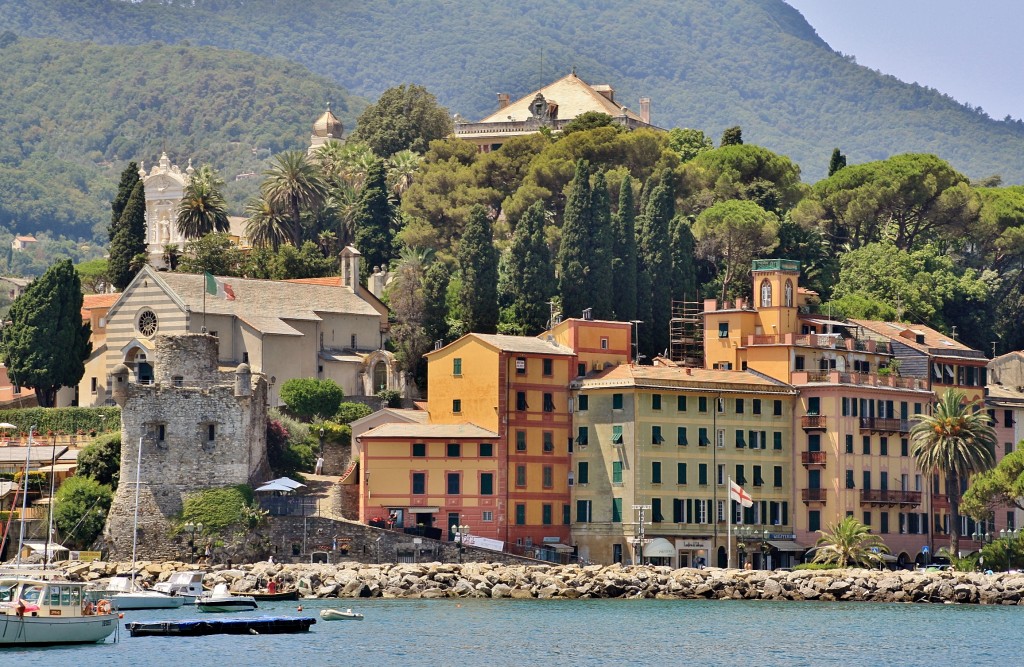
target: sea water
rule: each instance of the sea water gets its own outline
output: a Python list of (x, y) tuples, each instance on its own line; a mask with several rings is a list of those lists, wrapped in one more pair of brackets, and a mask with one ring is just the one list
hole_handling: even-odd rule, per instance
[[(568, 665), (743, 665), (764, 666), (873, 665), (927, 666), (952, 665), (1012, 665), (1024, 663), (1019, 644), (1024, 624), (1024, 607), (905, 604), (735, 601), (593, 600), (356, 600), (261, 603), (259, 611), (230, 614), (201, 614), (192, 609), (125, 612), (117, 641), (96, 645), (31, 649), (0, 649), (0, 665), (33, 664), (41, 666), (123, 665), (190, 667), (225, 665), (457, 666)], [(317, 622), (308, 633), (285, 635), (132, 638), (124, 627), (126, 622), (269, 615), (317, 617)], [(318, 618), (320, 608), (350, 608), (366, 615), (363, 621), (324, 621)]]

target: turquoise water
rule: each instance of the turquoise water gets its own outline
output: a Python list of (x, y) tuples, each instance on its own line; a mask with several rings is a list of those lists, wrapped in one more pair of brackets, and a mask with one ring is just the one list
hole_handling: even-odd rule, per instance
[[(189, 667), (207, 665), (334, 665), (355, 666), (394, 665), (623, 665), (787, 665), (890, 665), (911, 666), (1020, 664), (1019, 636), (1024, 624), (1024, 607), (785, 602), (616, 600), (569, 601), (509, 600), (321, 600), (303, 602), (304, 614), (319, 619), (308, 634), (185, 638), (131, 638), (122, 626), (119, 642), (90, 646), (16, 650), (0, 649), (1, 664), (74, 665), (132, 665)], [(200, 615), (191, 609), (126, 613), (125, 621), (182, 619)], [(322, 607), (350, 607), (366, 615), (365, 621), (320, 621), (317, 613)], [(256, 614), (299, 615), (295, 603), (266, 603)]]

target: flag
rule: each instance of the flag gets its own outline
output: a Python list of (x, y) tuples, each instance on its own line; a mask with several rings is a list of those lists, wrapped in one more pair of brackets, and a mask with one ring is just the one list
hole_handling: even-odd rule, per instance
[(230, 284), (218, 279), (207, 271), (205, 274), (205, 292), (216, 297), (228, 300), (235, 300), (235, 295)]
[(730, 480), (730, 498), (738, 503), (743, 507), (747, 508), (753, 506), (753, 502), (752, 498), (741, 486)]

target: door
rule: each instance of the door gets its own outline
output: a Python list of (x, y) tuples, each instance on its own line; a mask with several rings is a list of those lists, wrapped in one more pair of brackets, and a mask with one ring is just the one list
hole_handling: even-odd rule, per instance
[(820, 470), (813, 469), (808, 471), (808, 488), (813, 489), (820, 489), (821, 487)]
[(452, 528), (459, 525), (460, 514), (457, 512), (449, 512), (447, 524), (448, 532), (448, 541), (455, 541), (455, 530)]

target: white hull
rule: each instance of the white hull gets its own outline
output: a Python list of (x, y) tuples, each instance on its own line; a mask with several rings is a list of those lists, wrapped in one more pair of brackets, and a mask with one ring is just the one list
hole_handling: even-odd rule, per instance
[(196, 602), (197, 609), (202, 612), (225, 612), (248, 611), (253, 610), (258, 608), (257, 604), (252, 598), (245, 600), (202, 601), (201, 599)]
[(325, 620), (363, 620), (363, 615), (350, 610), (344, 611), (333, 609), (325, 609), (320, 612), (321, 618)]
[(12, 614), (0, 615), (0, 647), (22, 645), (51, 645), (85, 643), (95, 643), (103, 640), (113, 633), (117, 626), (117, 616), (112, 614), (83, 617), (70, 617), (64, 618), (51, 616), (39, 617), (26, 616), (22, 617)]
[(114, 595), (109, 598), (113, 610), (172, 609), (180, 608), (184, 602), (184, 598), (148, 591), (139, 591), (130, 593), (121, 593)]

